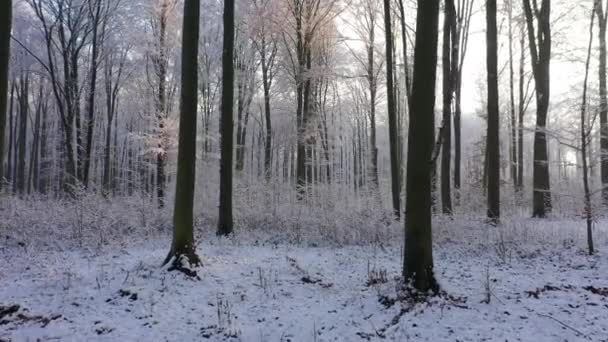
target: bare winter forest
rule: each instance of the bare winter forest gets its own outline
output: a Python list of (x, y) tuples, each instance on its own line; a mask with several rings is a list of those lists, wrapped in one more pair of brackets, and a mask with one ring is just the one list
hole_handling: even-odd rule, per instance
[(0, 0), (0, 341), (608, 341), (608, 95), (607, 52), (608, 2), (601, 0)]

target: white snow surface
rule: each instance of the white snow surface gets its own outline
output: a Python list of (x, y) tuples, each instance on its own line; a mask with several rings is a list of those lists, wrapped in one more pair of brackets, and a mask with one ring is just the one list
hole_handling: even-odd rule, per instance
[[(18, 311), (0, 318), (0, 341), (397, 341), (608, 341), (608, 267), (605, 222), (596, 227), (597, 254), (589, 257), (584, 250), (584, 227), (581, 221), (543, 223), (539, 221), (528, 220), (521, 224), (497, 229), (477, 224), (435, 223), (435, 271), (443, 290), (451, 296), (436, 297), (417, 305), (402, 299), (389, 307), (381, 303), (380, 298), (396, 299), (402, 260), (402, 226), (395, 225), (394, 240), (357, 246), (272, 242), (274, 237), (241, 232), (231, 239), (218, 239), (211, 231), (199, 232), (198, 252), (204, 263), (197, 270), (200, 281), (160, 267), (170, 244), (170, 234), (162, 231), (139, 238), (131, 237), (95, 248), (80, 247), (55, 241), (51, 247), (6, 235), (0, 245), (0, 309), (19, 304)], [(386, 271), (387, 282), (368, 286), (370, 274)], [(490, 302), (485, 303), (489, 288)]]

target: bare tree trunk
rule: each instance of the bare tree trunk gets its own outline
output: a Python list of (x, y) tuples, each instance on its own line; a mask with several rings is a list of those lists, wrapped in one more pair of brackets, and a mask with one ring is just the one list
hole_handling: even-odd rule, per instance
[(488, 108), (486, 154), (487, 158), (488, 178), (487, 211), (488, 218), (492, 223), (497, 224), (500, 218), (500, 157), (499, 126), (500, 125), (499, 112), (498, 75), (498, 62), (497, 23), (496, 17), (497, 9), (496, 0), (486, 0), (487, 28), (486, 32), (487, 44), (487, 68), (488, 96), (487, 104)]
[(518, 159), (517, 164), (518, 168), (517, 175), (517, 188), (520, 193), (523, 193), (524, 188), (523, 181), (524, 166), (523, 159), (524, 135), (524, 125), (525, 103), (526, 102), (524, 90), (524, 80), (525, 72), (524, 68), (525, 58), (525, 25), (521, 25), (520, 50), (519, 73), (519, 89), (518, 124), (518, 136), (517, 157)]
[(233, 108), (234, 86), (234, 36), (235, 32), (234, 21), (234, 0), (225, 0), (224, 5), (224, 15), (223, 19), (224, 31), (224, 36), (222, 62), (222, 73), (223, 77), (222, 86), (222, 115), (220, 124), (221, 142), (220, 181), (220, 199), (219, 204), (218, 235), (230, 235), (233, 231), (232, 202), (233, 175), (232, 164), (234, 144), (233, 139)]
[(22, 73), (19, 81), (20, 87), (19, 94), (18, 94), (20, 102), (19, 111), (19, 124), (18, 147), (18, 159), (16, 165), (17, 167), (15, 189), (21, 195), (25, 194), (26, 186), (26, 161), (27, 139), (27, 124), (29, 117), (29, 74)]
[(442, 110), (443, 114), (441, 135), (442, 147), (441, 172), (441, 194), (442, 210), (445, 215), (452, 215), (451, 183), (450, 181), (451, 175), (451, 165), (452, 115), (453, 73), (452, 66), (453, 66), (452, 57), (452, 42), (455, 37), (455, 10), (453, 0), (445, 0), (444, 13), (443, 38), (442, 56), (443, 60), (442, 66), (443, 74), (443, 106)]
[(439, 0), (418, 0), (415, 55), (408, 146), (406, 214), (405, 227), (406, 225), (403, 271), (403, 276), (406, 284), (411, 283), (415, 288), (423, 293), (429, 291), (438, 292), (439, 286), (435, 278), (433, 268), (432, 239), (431, 204), (431, 192), (432, 154), (434, 143), (434, 130), (433, 115), (435, 99), (435, 93), (439, 12)]
[(393, 38), (391, 24), (391, 11), (390, 0), (384, 0), (384, 10), (385, 30), (386, 50), (387, 92), (389, 127), (389, 142), (391, 170), (391, 182), (392, 200), (394, 215), (398, 221), (400, 218), (400, 160), (398, 144), (398, 124), (395, 99), (393, 68)]
[(598, 18), (599, 30), (599, 43), (600, 47), (599, 62), (599, 83), (600, 105), (600, 154), (601, 158), (600, 166), (602, 189), (602, 198), (604, 206), (608, 206), (608, 107), (607, 70), (607, 58), (606, 35), (608, 19), (608, 13), (604, 12), (602, 0), (596, 0), (594, 10)]
[(15, 98), (16, 83), (14, 79), (11, 83), (11, 88), (10, 103), (7, 114), (9, 121), (9, 127), (8, 152), (7, 165), (5, 173), (6, 181), (8, 182), (12, 182), (14, 177), (13, 168), (13, 159), (15, 135), (15, 125), (13, 111)]
[[(550, 175), (549, 170), (546, 126), (550, 95), (550, 70), (551, 48), (551, 35), (550, 22), (551, 0), (542, 0), (541, 7), (537, 7), (536, 0), (533, 9), (529, 0), (523, 0), (526, 19), (532, 64), (535, 79), (537, 108), (536, 127), (534, 138), (533, 191), (533, 216), (543, 218), (551, 209)], [(535, 17), (538, 31), (538, 36), (535, 35)]]
[[(588, 251), (589, 255), (594, 255), (594, 247), (592, 230), (593, 220), (593, 216), (591, 198), (591, 193), (589, 183), (589, 178), (588, 174), (589, 170), (587, 158), (589, 139), (591, 128), (591, 126), (588, 132), (586, 128), (587, 92), (589, 71), (589, 67), (591, 58), (593, 41), (593, 30), (595, 14), (595, 11), (592, 12), (589, 34), (589, 42), (585, 67), (585, 74), (583, 86), (583, 93), (582, 98), (580, 122), (581, 128), (581, 149), (583, 172), (584, 198), (585, 217), (587, 228), (587, 235)], [(598, 17), (599, 18), (604, 15), (599, 10)], [(596, 6), (599, 2), (601, 7), (601, 0), (596, 0)], [(600, 28), (601, 26), (601, 18), (600, 20)]]
[(508, 10), (508, 17), (509, 61), (509, 72), (510, 118), (510, 145), (509, 149), (510, 153), (510, 168), (511, 178), (514, 187), (514, 191), (517, 192), (518, 188), (517, 182), (518, 176), (517, 135), (516, 129), (517, 123), (515, 104), (515, 83), (514, 79), (515, 75), (514, 70), (513, 41), (513, 0), (509, 0), (507, 4)]
[(199, 0), (186, 0), (184, 4), (183, 33), (182, 38), (182, 68), (180, 110), (180, 117), (179, 140), (175, 203), (173, 217), (173, 237), (170, 251), (164, 263), (166, 263), (173, 259), (172, 267), (189, 275), (197, 274), (188, 268), (188, 264), (195, 265), (201, 264), (195, 250), (193, 220), (194, 222), (193, 207), (196, 171), (196, 135), (198, 100), (198, 52), (200, 5)]
[(7, 111), (8, 77), (10, 54), (10, 35), (12, 24), (12, 0), (6, 0), (1, 2), (0, 7), (0, 190), (2, 190), (4, 181), (4, 151)]
[(83, 183), (86, 189), (89, 185), (89, 179), (94, 130), (95, 120), (95, 100), (97, 80), (97, 76), (99, 49), (99, 32), (101, 9), (101, 0), (95, 0), (94, 9), (90, 8), (91, 12), (92, 38), (92, 46), (90, 71), (89, 80), (89, 90), (87, 102), (87, 121), (86, 144), (83, 165)]

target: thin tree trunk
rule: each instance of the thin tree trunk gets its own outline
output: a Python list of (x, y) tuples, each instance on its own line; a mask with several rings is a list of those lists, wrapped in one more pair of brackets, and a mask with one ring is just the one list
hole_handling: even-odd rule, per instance
[(453, 0), (445, 0), (444, 20), (443, 31), (442, 63), (443, 77), (443, 106), (442, 110), (443, 114), (441, 135), (442, 147), (441, 172), (441, 192), (442, 210), (445, 215), (452, 215), (451, 184), (450, 185), (451, 172), (451, 160), (452, 104), (453, 83), (452, 60), (452, 40), (455, 34), (453, 22), (455, 19), (455, 10)]
[(604, 206), (608, 206), (608, 107), (607, 70), (607, 56), (606, 35), (608, 19), (608, 14), (604, 12), (602, 0), (596, 0), (594, 10), (598, 18), (599, 30), (599, 43), (600, 47), (599, 62), (599, 78), (600, 112), (600, 154), (601, 158), (600, 166), (602, 189), (602, 197)]
[(19, 125), (18, 148), (18, 159), (16, 164), (17, 168), (16, 177), (16, 190), (21, 195), (25, 194), (26, 186), (26, 161), (27, 139), (27, 124), (29, 116), (29, 74), (22, 74), (20, 80), (20, 92)]
[(92, 17), (92, 46), (90, 71), (89, 88), (87, 103), (87, 120), (86, 147), (83, 164), (83, 183), (86, 189), (89, 185), (89, 179), (94, 130), (95, 121), (95, 117), (94, 113), (95, 109), (95, 100), (97, 80), (98, 56), (99, 55), (98, 32), (100, 22), (101, 2), (103, 0), (95, 0), (95, 6), (94, 13)]
[[(10, 54), (10, 36), (12, 24), (12, 0), (5, 0), (0, 3), (0, 191), (2, 190), (4, 181), (3, 182), (4, 172), (4, 151), (7, 111), (8, 77)], [(10, 111), (7, 115), (11, 115)]]
[[(592, 230), (593, 220), (593, 216), (588, 172), (589, 170), (587, 158), (589, 138), (591, 129), (587, 132), (586, 126), (587, 94), (588, 80), (593, 41), (593, 30), (595, 14), (595, 10), (592, 13), (589, 31), (589, 42), (585, 67), (585, 75), (584, 79), (580, 121), (581, 119), (581, 150), (583, 171), (584, 201), (585, 214), (587, 229), (587, 235), (588, 251), (589, 255), (594, 255), (594, 247)], [(602, 16), (601, 12), (598, 12), (598, 19)], [(596, 0), (597, 5), (598, 1), (601, 5), (601, 0)], [(601, 26), (601, 18), (600, 20), (600, 28)]]
[(391, 175), (391, 184), (393, 211), (397, 220), (400, 220), (400, 161), (398, 143), (398, 126), (395, 100), (393, 68), (393, 38), (391, 24), (391, 11), (390, 0), (384, 0), (384, 10), (386, 51), (387, 91), (389, 130), (389, 143), (390, 153)]
[(514, 79), (515, 75), (514, 70), (513, 41), (513, 0), (509, 0), (507, 4), (508, 8), (508, 17), (509, 61), (509, 72), (510, 118), (510, 168), (511, 178), (514, 187), (514, 191), (517, 192), (518, 188), (517, 182), (518, 176), (517, 174), (518, 170), (517, 141), (517, 136), (516, 129), (517, 121), (515, 105), (515, 83)]
[(234, 23), (234, 0), (224, 0), (224, 13), (223, 17), (224, 35), (222, 62), (222, 115), (220, 124), (221, 144), (220, 177), (220, 197), (219, 204), (218, 235), (230, 235), (233, 230), (232, 199), (233, 177), (232, 163), (234, 146), (233, 137), (233, 118), (234, 76), (234, 36), (235, 32)]
[[(541, 7), (537, 8), (536, 0), (533, 9), (529, 0), (523, 0), (527, 26), (531, 57), (536, 89), (536, 101), (537, 105), (536, 126), (534, 137), (533, 192), (533, 217), (546, 217), (547, 213), (551, 211), (551, 203), (550, 180), (546, 127), (550, 96), (550, 70), (551, 48), (551, 35), (550, 22), (551, 0), (542, 0)], [(538, 36), (535, 35), (534, 18), (536, 18), (538, 32)]]
[(499, 130), (500, 121), (499, 116), (498, 72), (498, 59), (497, 28), (496, 15), (497, 9), (496, 0), (486, 0), (487, 22), (487, 66), (488, 98), (487, 103), (488, 109), (486, 153), (487, 158), (488, 178), (487, 211), (487, 216), (492, 223), (497, 224), (500, 217), (500, 153)]
[(523, 181), (524, 165), (523, 158), (524, 136), (524, 125), (525, 103), (524, 83), (525, 69), (524, 71), (525, 63), (525, 25), (521, 25), (520, 50), (519, 73), (519, 89), (518, 124), (518, 137), (517, 156), (518, 160), (517, 162), (518, 166), (517, 177), (517, 188), (520, 194), (523, 193), (524, 188)]

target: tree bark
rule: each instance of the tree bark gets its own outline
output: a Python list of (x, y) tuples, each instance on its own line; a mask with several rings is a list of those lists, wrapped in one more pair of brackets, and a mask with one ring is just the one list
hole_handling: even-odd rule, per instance
[(486, 0), (487, 30), (486, 29), (487, 52), (487, 69), (488, 95), (487, 104), (488, 108), (486, 154), (487, 158), (488, 176), (487, 211), (487, 216), (491, 223), (497, 224), (500, 217), (500, 158), (499, 127), (500, 123), (499, 116), (498, 72), (498, 63), (497, 26), (496, 17), (497, 9), (496, 0)]
[(418, 291), (425, 292), (431, 290), (437, 294), (439, 286), (435, 278), (433, 268), (431, 205), (431, 190), (432, 154), (434, 146), (434, 128), (433, 117), (435, 98), (439, 12), (439, 0), (418, 0), (415, 54), (408, 146), (406, 217), (405, 250), (403, 268), (403, 276), (406, 283), (411, 283)]
[(182, 45), (180, 120), (175, 203), (173, 218), (173, 238), (170, 251), (165, 263), (174, 257), (174, 265), (178, 270), (183, 264), (182, 256), (186, 258), (189, 264), (199, 265), (200, 261), (195, 251), (193, 228), (193, 204), (195, 188), (196, 148), (196, 134), (198, 102), (198, 52), (200, 5), (199, 0), (185, 0), (184, 7)]
[(12, 24), (12, 0), (6, 0), (1, 2), (0, 7), (0, 191), (2, 190), (4, 182), (4, 148), (6, 126), (7, 114), (8, 76), (10, 56), (10, 36)]
[(221, 139), (220, 182), (219, 218), (218, 221), (218, 235), (226, 236), (231, 234), (233, 230), (232, 201), (233, 177), (233, 151), (234, 147), (233, 136), (233, 109), (234, 87), (234, 36), (235, 32), (234, 23), (234, 0), (224, 0), (224, 13), (223, 17), (224, 35), (222, 62), (222, 73), (223, 77), (222, 86), (222, 101), (220, 129)]
[(397, 115), (395, 101), (393, 67), (393, 41), (391, 17), (391, 11), (390, 0), (384, 0), (384, 13), (385, 29), (386, 51), (387, 90), (388, 113), (389, 125), (389, 143), (390, 153), (391, 175), (391, 184), (393, 211), (397, 220), (399, 220), (401, 215), (400, 212), (400, 160), (398, 144), (398, 129)]
[[(544, 218), (551, 210), (550, 175), (549, 171), (546, 126), (550, 95), (550, 70), (551, 48), (551, 35), (550, 22), (551, 0), (542, 0), (541, 7), (537, 8), (536, 0), (533, 9), (529, 0), (523, 0), (525, 13), (532, 66), (535, 80), (537, 112), (536, 119), (536, 128), (534, 136), (533, 193), (533, 217)], [(535, 34), (534, 17), (536, 17), (538, 33)]]
[(15, 187), (16, 191), (21, 195), (25, 194), (26, 186), (26, 161), (27, 139), (27, 124), (29, 117), (29, 74), (22, 73), (19, 82), (20, 86), (19, 95), (19, 100), (20, 104), (19, 109), (19, 122), (17, 163), (16, 164), (17, 167)]
[(596, 0), (594, 10), (598, 18), (599, 32), (598, 31), (600, 48), (599, 61), (599, 78), (600, 112), (600, 166), (602, 189), (602, 198), (604, 206), (608, 206), (608, 107), (607, 70), (607, 56), (606, 35), (608, 19), (607, 16), (608, 13), (604, 12), (602, 0)]
[(452, 96), (453, 92), (452, 47), (452, 41), (456, 33), (453, 23), (455, 20), (455, 9), (453, 0), (445, 0), (442, 53), (443, 88), (442, 129), (440, 134), (444, 134), (441, 138), (442, 144), (441, 175), (441, 194), (442, 212), (447, 215), (452, 215), (451, 183), (450, 181), (451, 175), (451, 151), (452, 129)]
[[(588, 251), (589, 255), (594, 255), (594, 249), (593, 235), (592, 233), (593, 217), (590, 186), (589, 185), (589, 168), (587, 158), (590, 132), (587, 132), (586, 125), (587, 96), (589, 69), (592, 51), (593, 39), (593, 32), (594, 20), (596, 12), (592, 11), (591, 21), (589, 31), (589, 42), (585, 67), (585, 74), (583, 86), (583, 91), (581, 108), (580, 121), (581, 129), (580, 127), (581, 150), (583, 173), (584, 197), (584, 206), (587, 229), (587, 235)], [(600, 24), (600, 32), (603, 13), (600, 9), (597, 13)], [(597, 5), (601, 6), (601, 0), (596, 0), (596, 9), (598, 8)], [(600, 41), (602, 39), (600, 34)]]
[(518, 187), (517, 183), (518, 175), (517, 136), (517, 119), (515, 105), (515, 80), (513, 48), (513, 0), (509, 0), (507, 4), (508, 8), (508, 33), (509, 55), (509, 87), (510, 103), (509, 107), (510, 111), (510, 145), (509, 149), (510, 153), (510, 166), (511, 180), (513, 184), (515, 193), (518, 191)]

